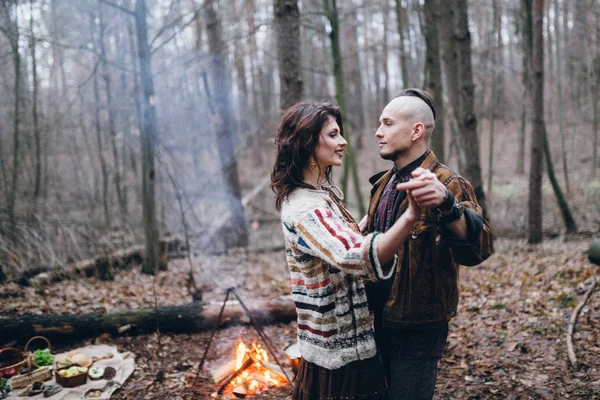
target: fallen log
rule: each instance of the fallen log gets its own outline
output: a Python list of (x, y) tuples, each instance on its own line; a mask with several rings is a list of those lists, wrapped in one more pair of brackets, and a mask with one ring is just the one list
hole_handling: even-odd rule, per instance
[[(135, 264), (141, 264), (144, 251), (144, 246), (138, 245), (119, 250), (107, 255), (103, 255), (69, 264), (63, 267), (46, 265), (30, 268), (23, 271), (16, 277), (11, 277), (9, 273), (2, 279), (3, 274), (0, 264), (0, 284), (4, 281), (9, 281), (14, 282), (23, 286), (41, 286), (71, 278), (78, 277), (87, 277), (96, 276), (103, 280), (112, 280), (114, 273), (114, 268), (120, 268)], [(167, 263), (167, 259), (181, 257), (182, 252), (186, 250), (182, 239), (177, 236), (168, 236), (160, 240), (160, 246), (159, 263), (162, 270), (166, 269)]]
[[(114, 268), (124, 267), (134, 264), (141, 264), (145, 247), (140, 245), (116, 251), (107, 256), (99, 256), (92, 259), (84, 260), (68, 265), (64, 268), (60, 269), (54, 269), (40, 274), (29, 280), (29, 284), (35, 286), (41, 286), (75, 277), (87, 277), (96, 276), (103, 280), (112, 280), (114, 277)], [(183, 247), (182, 240), (178, 237), (170, 237), (161, 239), (160, 243), (159, 264), (161, 270), (166, 270), (167, 266), (167, 259), (175, 256), (181, 252)]]
[(133, 264), (137, 264), (141, 263), (144, 250), (144, 246), (134, 246), (117, 251), (107, 256), (102, 256), (73, 263), (68, 265), (63, 268), (56, 268), (38, 275), (30, 279), (30, 284), (34, 286), (41, 286), (75, 277), (90, 277), (96, 275), (103, 279), (110, 279), (111, 274), (106, 272), (106, 269), (110, 267), (121, 267)]
[[(74, 315), (63, 314), (55, 315), (34, 315), (11, 317), (0, 317), (0, 344), (12, 341), (22, 342), (33, 336), (42, 335), (54, 342), (68, 341), (93, 337), (103, 333), (118, 335), (125, 333), (136, 334), (155, 332), (158, 321), (161, 333), (192, 333), (213, 329), (216, 324), (223, 302), (194, 302), (188, 304), (135, 310), (117, 311), (109, 313), (94, 313)], [(295, 306), (290, 296), (271, 299), (257, 299), (245, 302), (256, 322), (262, 325), (277, 323), (288, 323), (296, 319)], [(249, 323), (249, 320), (237, 301), (228, 301), (222, 316), (222, 326), (226, 326)]]

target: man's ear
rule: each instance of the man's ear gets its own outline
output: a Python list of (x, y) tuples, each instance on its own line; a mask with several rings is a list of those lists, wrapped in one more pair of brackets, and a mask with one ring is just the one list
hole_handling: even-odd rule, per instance
[(413, 125), (411, 138), (414, 142), (415, 141), (422, 137), (425, 133), (425, 128), (423, 124), (424, 123), (418, 122)]

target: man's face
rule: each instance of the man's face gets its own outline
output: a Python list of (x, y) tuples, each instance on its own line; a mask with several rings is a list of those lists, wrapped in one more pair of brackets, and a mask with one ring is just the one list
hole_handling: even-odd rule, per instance
[(374, 136), (378, 139), (379, 153), (380, 157), (384, 159), (394, 161), (403, 153), (408, 151), (414, 142), (411, 140), (412, 132), (414, 126), (405, 115), (404, 109), (407, 105), (407, 97), (400, 97), (392, 100), (384, 109), (379, 119), (380, 125)]

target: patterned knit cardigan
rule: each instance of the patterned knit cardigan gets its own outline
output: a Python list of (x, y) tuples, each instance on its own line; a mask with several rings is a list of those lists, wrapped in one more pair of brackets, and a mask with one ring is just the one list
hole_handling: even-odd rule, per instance
[(344, 218), (342, 212), (328, 190), (316, 190), (298, 187), (283, 202), (281, 212), (287, 261), (291, 276), (292, 294), (297, 310), (298, 345), (302, 357), (307, 361), (328, 369), (337, 369), (353, 361), (373, 358), (376, 354), (376, 350), (363, 279), (372, 281), (391, 278), (395, 269), (397, 258), (382, 267), (377, 256), (378, 232), (363, 236), (352, 229)]

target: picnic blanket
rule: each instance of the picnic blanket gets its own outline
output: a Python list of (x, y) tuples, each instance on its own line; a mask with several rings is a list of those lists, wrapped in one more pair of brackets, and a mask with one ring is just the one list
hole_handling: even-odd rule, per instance
[[(101, 358), (110, 353), (114, 357), (107, 359), (102, 359), (95, 362), (92, 366), (113, 367), (116, 371), (116, 375), (112, 380), (116, 383), (107, 386), (108, 381), (104, 379), (94, 380), (88, 379), (86, 384), (71, 388), (64, 388), (59, 392), (48, 398), (54, 400), (70, 400), (87, 399), (86, 393), (94, 389), (100, 389), (106, 387), (100, 397), (93, 398), (105, 400), (110, 399), (113, 392), (121, 386), (132, 373), (135, 367), (134, 355), (130, 352), (120, 353), (116, 347), (107, 345), (91, 345), (89, 346), (81, 347), (67, 352), (55, 355), (55, 360), (64, 355), (77, 353), (81, 353), (91, 357), (96, 357)], [(18, 397), (19, 393), (25, 389), (14, 389), (6, 399), (26, 400), (31, 399), (44, 399), (43, 394), (26, 397)], [(54, 377), (50, 380), (43, 383), (45, 384), (57, 384)]]

